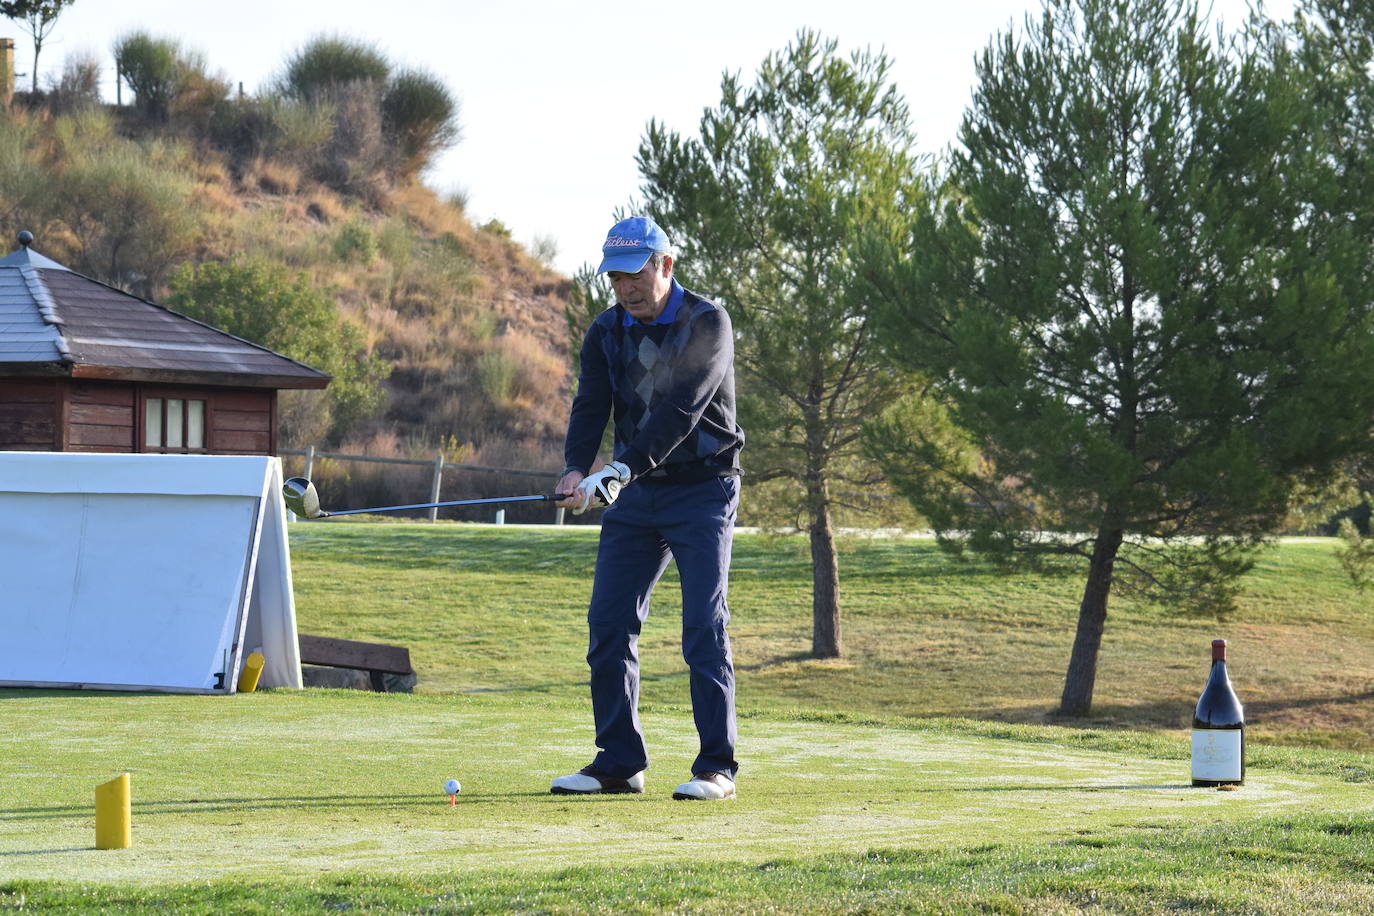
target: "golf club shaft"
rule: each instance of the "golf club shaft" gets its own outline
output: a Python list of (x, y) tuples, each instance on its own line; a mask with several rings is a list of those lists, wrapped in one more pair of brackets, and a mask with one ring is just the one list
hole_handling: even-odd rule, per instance
[(321, 517), (328, 517), (355, 514), (365, 514), (407, 510), (504, 503), (543, 501), (554, 501), (566, 498), (567, 494), (545, 494), (528, 496), (488, 498), (406, 505), (321, 512)]

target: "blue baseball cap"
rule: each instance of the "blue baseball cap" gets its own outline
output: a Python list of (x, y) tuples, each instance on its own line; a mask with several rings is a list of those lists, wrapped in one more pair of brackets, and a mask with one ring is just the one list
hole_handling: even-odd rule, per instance
[(641, 270), (654, 252), (669, 252), (671, 247), (668, 237), (653, 220), (643, 217), (632, 217), (621, 221), (611, 228), (603, 246), (603, 259), (597, 271), (598, 274), (613, 271), (635, 273)]

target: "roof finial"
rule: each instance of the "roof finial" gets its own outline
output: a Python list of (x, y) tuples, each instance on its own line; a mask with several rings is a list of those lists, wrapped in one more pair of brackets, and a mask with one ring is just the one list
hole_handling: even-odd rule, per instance
[(27, 230), (23, 230), (18, 233), (18, 241), (22, 247), (26, 249), (30, 246), (34, 238), (33, 233)]

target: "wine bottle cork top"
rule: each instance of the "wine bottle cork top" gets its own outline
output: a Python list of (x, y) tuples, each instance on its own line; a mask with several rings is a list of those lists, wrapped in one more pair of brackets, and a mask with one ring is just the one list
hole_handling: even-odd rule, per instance
[(1212, 654), (1213, 660), (1224, 660), (1226, 656), (1227, 641), (1224, 639), (1214, 639), (1212, 642)]

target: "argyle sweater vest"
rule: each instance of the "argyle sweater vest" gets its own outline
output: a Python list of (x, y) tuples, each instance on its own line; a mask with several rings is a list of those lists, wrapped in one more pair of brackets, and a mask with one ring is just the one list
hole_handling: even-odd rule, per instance
[(738, 472), (744, 436), (736, 421), (732, 329), (728, 314), (718, 305), (687, 290), (672, 323), (646, 325), (634, 320), (626, 327), (624, 310), (619, 304), (598, 315), (582, 342), (578, 393), (573, 403), (565, 446), (566, 464), (587, 473), (596, 457), (608, 417), (614, 421), (613, 458), (626, 464), (637, 478), (667, 482), (690, 482)]

